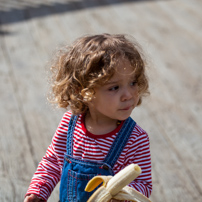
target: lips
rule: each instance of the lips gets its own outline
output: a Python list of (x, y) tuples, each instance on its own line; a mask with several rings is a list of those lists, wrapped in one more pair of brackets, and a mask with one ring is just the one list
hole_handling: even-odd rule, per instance
[(125, 110), (126, 111), (130, 109), (132, 107), (130, 106), (123, 108), (120, 110)]

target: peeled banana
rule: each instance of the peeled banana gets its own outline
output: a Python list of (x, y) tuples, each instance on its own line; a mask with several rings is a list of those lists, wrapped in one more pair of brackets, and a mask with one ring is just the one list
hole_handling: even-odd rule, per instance
[(96, 176), (90, 180), (86, 186), (85, 191), (89, 192), (93, 191), (96, 187), (102, 183), (103, 183), (103, 186), (102, 186), (94, 192), (92, 196), (89, 198), (88, 202), (106, 202), (110, 201), (110, 199), (124, 200), (136, 202), (151, 202), (148, 198), (139, 192), (128, 186), (125, 185), (127, 185), (140, 175), (141, 171), (141, 168), (136, 164), (130, 164), (130, 165), (126, 167), (114, 176)]

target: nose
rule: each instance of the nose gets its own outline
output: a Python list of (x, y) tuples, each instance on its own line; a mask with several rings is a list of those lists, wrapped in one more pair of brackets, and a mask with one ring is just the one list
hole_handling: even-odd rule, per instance
[(123, 88), (122, 97), (121, 95), (121, 99), (122, 103), (124, 101), (130, 100), (132, 98), (133, 94), (131, 89), (125, 88), (124, 90)]

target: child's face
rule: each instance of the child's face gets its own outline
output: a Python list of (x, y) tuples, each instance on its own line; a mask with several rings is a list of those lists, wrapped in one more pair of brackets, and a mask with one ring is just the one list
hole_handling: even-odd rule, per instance
[(103, 118), (119, 120), (124, 120), (128, 118), (135, 107), (139, 101), (138, 86), (136, 82), (135, 75), (133, 68), (131, 66), (129, 61), (125, 59), (120, 59), (120, 60), (117, 66), (116, 65), (117, 70), (111, 79), (104, 84), (103, 86), (95, 88), (95, 97), (90, 101), (89, 106), (90, 113), (93, 113), (98, 118)]

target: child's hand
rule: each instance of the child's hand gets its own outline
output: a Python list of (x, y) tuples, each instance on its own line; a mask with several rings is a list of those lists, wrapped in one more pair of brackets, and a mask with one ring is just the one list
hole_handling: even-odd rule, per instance
[(33, 194), (29, 195), (27, 195), (24, 200), (24, 202), (43, 202), (45, 201), (41, 199), (37, 196)]

